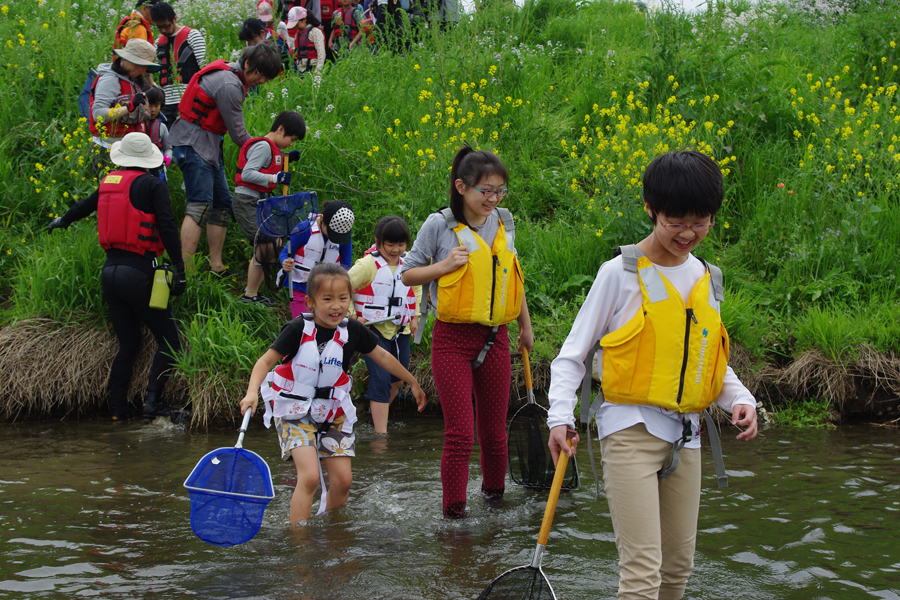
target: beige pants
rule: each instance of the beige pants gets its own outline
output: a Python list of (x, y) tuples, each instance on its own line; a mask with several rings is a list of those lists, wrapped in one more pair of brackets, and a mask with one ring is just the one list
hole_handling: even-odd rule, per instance
[(701, 473), (699, 449), (681, 449), (678, 469), (667, 479), (657, 478), (657, 471), (671, 462), (673, 445), (649, 434), (642, 423), (603, 438), (601, 445), (604, 486), (611, 514), (619, 557), (620, 580), (618, 596), (619, 600), (680, 600), (683, 596), (687, 581), (692, 571), (699, 506)]

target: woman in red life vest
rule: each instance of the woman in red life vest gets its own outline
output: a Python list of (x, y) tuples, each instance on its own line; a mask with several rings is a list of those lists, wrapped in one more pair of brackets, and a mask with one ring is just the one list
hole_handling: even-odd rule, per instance
[(164, 374), (172, 372), (175, 356), (181, 348), (176, 321), (171, 309), (154, 309), (149, 306), (156, 261), (166, 251), (175, 263), (170, 294), (180, 295), (186, 284), (177, 227), (171, 209), (167, 187), (161, 180), (147, 172), (162, 165), (163, 155), (145, 133), (132, 132), (113, 145), (110, 154), (111, 161), (120, 167), (103, 178), (97, 191), (74, 205), (49, 225), (50, 232), (57, 228), (66, 228), (72, 223), (98, 212), (98, 238), (107, 255), (101, 275), (104, 298), (109, 307), (109, 314), (119, 342), (119, 350), (111, 366), (110, 383), (110, 401), (114, 421), (126, 421), (130, 416), (128, 396), (133, 365), (139, 353), (142, 337), (142, 323), (147, 325), (157, 341), (158, 348), (152, 364), (143, 412), (146, 417), (163, 416), (182, 418), (183, 412), (168, 410), (161, 397), (166, 381)]
[(159, 71), (159, 65), (155, 62), (156, 56), (152, 44), (140, 39), (130, 39), (124, 49), (113, 50), (117, 56), (112, 63), (101, 63), (97, 69), (98, 75), (91, 88), (90, 101), (90, 118), (89, 127), (95, 144), (107, 148), (130, 132), (139, 132), (146, 133), (149, 111), (143, 91), (153, 84), (144, 74)]

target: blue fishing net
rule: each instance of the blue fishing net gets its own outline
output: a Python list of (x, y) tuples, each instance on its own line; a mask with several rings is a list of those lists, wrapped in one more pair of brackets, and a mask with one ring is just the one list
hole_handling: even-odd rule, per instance
[(267, 198), (257, 203), (257, 223), (261, 232), (265, 235), (274, 238), (280, 238), (289, 235), (296, 226), (311, 213), (318, 213), (317, 192), (300, 192), (286, 196), (279, 196)]
[(189, 492), (191, 504), (191, 528), (201, 540), (213, 545), (226, 547), (245, 543), (254, 537), (260, 528), (265, 508), (274, 497), (271, 473), (265, 461), (254, 452), (240, 448), (220, 448), (209, 453), (201, 459), (184, 483)]

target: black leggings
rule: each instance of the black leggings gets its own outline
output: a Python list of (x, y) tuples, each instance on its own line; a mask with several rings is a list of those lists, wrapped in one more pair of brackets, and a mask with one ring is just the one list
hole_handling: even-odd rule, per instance
[(104, 297), (109, 307), (109, 315), (119, 342), (119, 350), (112, 364), (110, 378), (110, 391), (112, 411), (115, 416), (128, 416), (128, 392), (134, 363), (140, 350), (142, 338), (142, 322), (146, 324), (158, 342), (158, 349), (153, 361), (147, 389), (161, 394), (165, 385), (164, 373), (170, 370), (174, 363), (174, 355), (180, 351), (181, 347), (176, 321), (171, 309), (161, 310), (149, 308), (153, 277), (135, 267), (119, 264), (108, 264), (103, 266), (101, 279)]

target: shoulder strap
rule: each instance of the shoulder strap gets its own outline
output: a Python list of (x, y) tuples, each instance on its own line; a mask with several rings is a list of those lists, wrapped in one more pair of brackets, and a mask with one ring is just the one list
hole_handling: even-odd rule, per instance
[(637, 245), (627, 245), (618, 247), (623, 258), (623, 264), (626, 271), (634, 273), (637, 273), (637, 264), (639, 256), (640, 257), (644, 255)]
[(722, 270), (716, 266), (707, 264), (710, 274), (713, 289), (715, 298), (718, 302), (724, 302), (724, 283)]
[(449, 207), (445, 207), (438, 212), (443, 216), (448, 227), (452, 230), (456, 228), (459, 224)]
[(503, 224), (505, 231), (507, 245), (507, 249), (514, 252), (515, 250), (514, 243), (515, 245), (515, 226), (513, 217), (510, 211), (505, 208), (498, 207), (497, 209), (500, 219)]

